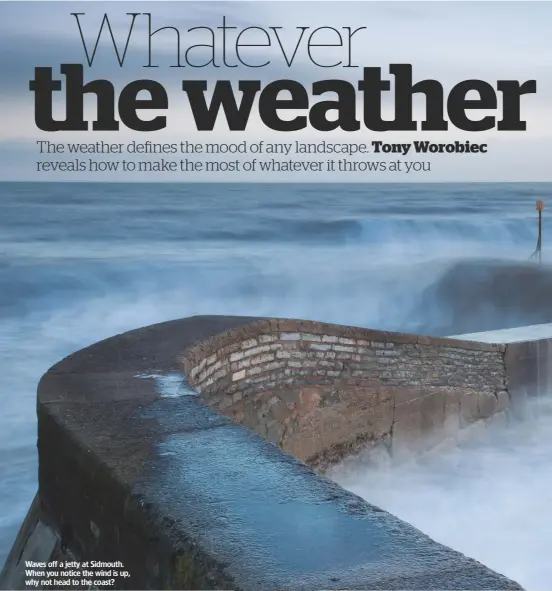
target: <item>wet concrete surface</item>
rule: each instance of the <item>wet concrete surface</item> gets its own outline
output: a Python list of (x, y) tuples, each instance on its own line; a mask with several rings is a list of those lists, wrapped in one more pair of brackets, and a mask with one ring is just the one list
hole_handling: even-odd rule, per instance
[(279, 449), (239, 426), (232, 424), (170, 436), (159, 448), (165, 462), (152, 472), (158, 476), (138, 486), (143, 497), (156, 498), (156, 512), (174, 514), (181, 530), (202, 540), (203, 547), (224, 564), (235, 585), (241, 589), (319, 589), (323, 588), (372, 589), (461, 589), (520, 588), (481, 565), (433, 541), (416, 529), (319, 476), (290, 456), (281, 453)]

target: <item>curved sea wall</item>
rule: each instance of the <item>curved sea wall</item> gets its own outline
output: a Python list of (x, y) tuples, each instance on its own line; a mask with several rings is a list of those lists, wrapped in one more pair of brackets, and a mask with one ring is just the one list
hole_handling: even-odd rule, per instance
[(431, 446), (510, 405), (504, 346), (398, 334), (296, 320), (209, 316), (188, 318), (143, 328), (108, 339), (71, 355), (50, 369), (41, 379), (38, 390), (39, 491), (0, 578), (1, 588), (24, 589), (26, 560), (120, 561), (131, 577), (117, 579), (109, 588), (132, 589), (415, 589), (520, 589), (518, 585), (473, 560), (437, 543), (408, 524), (360, 499), (317, 473), (344, 456), (378, 442), (391, 452)]

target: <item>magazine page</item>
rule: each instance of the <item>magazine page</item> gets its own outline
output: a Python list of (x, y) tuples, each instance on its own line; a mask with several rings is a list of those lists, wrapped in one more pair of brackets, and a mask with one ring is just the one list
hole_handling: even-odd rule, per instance
[(552, 165), (551, 3), (546, 1), (128, 0), (0, 1), (0, 589), (218, 589), (252, 591), (341, 589), (520, 589), (544, 591), (552, 579), (551, 438), (552, 331), (550, 221)]

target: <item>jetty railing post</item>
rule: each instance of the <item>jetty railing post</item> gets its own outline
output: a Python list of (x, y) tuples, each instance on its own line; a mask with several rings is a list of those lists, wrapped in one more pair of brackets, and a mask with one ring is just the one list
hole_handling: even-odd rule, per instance
[(536, 203), (536, 209), (538, 212), (539, 219), (538, 224), (538, 233), (537, 252), (537, 256), (539, 264), (543, 263), (542, 262), (542, 212), (544, 209), (544, 202), (539, 199)]

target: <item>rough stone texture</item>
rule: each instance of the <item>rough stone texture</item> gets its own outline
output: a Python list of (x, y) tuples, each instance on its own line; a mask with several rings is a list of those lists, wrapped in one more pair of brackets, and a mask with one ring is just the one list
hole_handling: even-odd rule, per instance
[(508, 390), (512, 399), (526, 400), (531, 397), (540, 396), (552, 390), (552, 339), (543, 339), (535, 341), (517, 342), (506, 345), (505, 364), (509, 380), (508, 385)]
[[(55, 533), (55, 545), (79, 559), (123, 562), (132, 577), (117, 580), (117, 589), (302, 589), (521, 589), (518, 585), (469, 558), (439, 544), (406, 523), (350, 494), (252, 431), (208, 407), (182, 382), (179, 395), (167, 395), (158, 385), (159, 380), (182, 370), (207, 396), (237, 404), (242, 396), (258, 399), (271, 417), (287, 420), (291, 409), (277, 400), (288, 394), (305, 429), (304, 438), (291, 429), (287, 444), (308, 457), (329, 443), (305, 443), (319, 429), (336, 430), (345, 441), (344, 423), (339, 413), (323, 411), (335, 403), (346, 409), (359, 405), (358, 425), (372, 421), (365, 431), (380, 435), (390, 429), (389, 399), (406, 412), (409, 407), (419, 415), (436, 402), (439, 392), (452, 392), (451, 407), (458, 410), (458, 421), (475, 416), (477, 392), (500, 392), (494, 381), (483, 381), (468, 366), (479, 363), (493, 369), (501, 348), (416, 337), (296, 321), (267, 320), (235, 317), (195, 317), (148, 327), (113, 337), (73, 354), (48, 370), (38, 387), (39, 512), (34, 506), (0, 579), (0, 588), (21, 577), (19, 556), (33, 548), (37, 519)], [(441, 371), (414, 369), (432, 347), (445, 354), (442, 358), (430, 356), (438, 366), (465, 364), (457, 400), (454, 385), (441, 383)], [(406, 384), (417, 378), (400, 374), (400, 368), (377, 360), (393, 358), (375, 352), (400, 351), (429, 389), (408, 397)], [(374, 352), (369, 364), (379, 372), (378, 384), (353, 373), (352, 364), (362, 364), (362, 348)], [(283, 369), (285, 378), (293, 388), (258, 388), (252, 380)], [(293, 358), (261, 357), (273, 351), (332, 353), (335, 357)], [(280, 436), (272, 421), (265, 420), (267, 437), (277, 440)], [(344, 368), (316, 370), (321, 361), (342, 362)], [(52, 555), (52, 537), (39, 549), (45, 559)], [(245, 351), (278, 343), (281, 348), (258, 351), (246, 356)], [(248, 359), (250, 366), (227, 366)], [(426, 418), (414, 420), (424, 429)]]
[(409, 335), (295, 320), (270, 320), (227, 332), (187, 350), (182, 360), (191, 384), (200, 392), (205, 402), (235, 420), (246, 425), (310, 465), (322, 468), (363, 446), (390, 438), (393, 453), (436, 445), (473, 422), (488, 417), (509, 402), (504, 357), (505, 346)]

